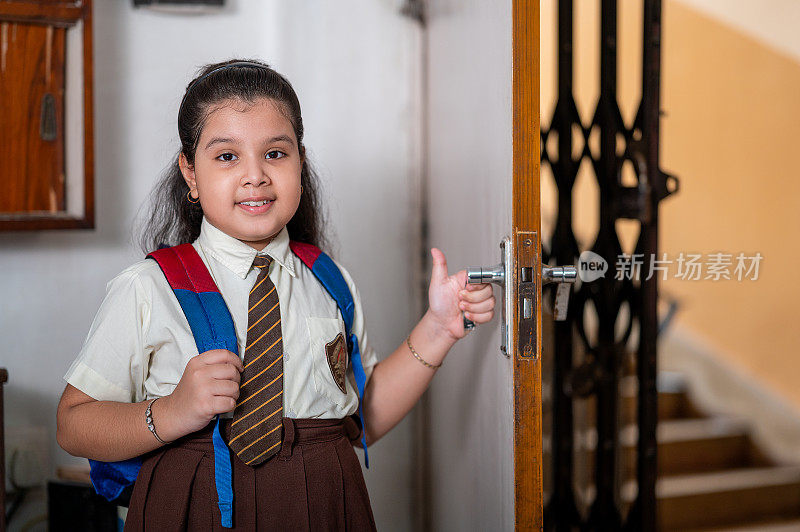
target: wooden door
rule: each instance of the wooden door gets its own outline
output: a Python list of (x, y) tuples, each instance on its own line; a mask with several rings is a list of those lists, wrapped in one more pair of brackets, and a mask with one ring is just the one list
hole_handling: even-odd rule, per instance
[[(500, 241), (507, 236), (512, 243), (512, 273), (505, 286), (513, 298), (509, 320), (513, 337), (506, 356), (500, 352), (503, 290), (496, 288), (497, 316), (493, 322), (479, 327), (453, 349), (434, 382), (428, 400), (427, 454), (429, 488), (424, 494), (429, 508), (426, 528), (434, 530), (529, 530), (542, 528), (541, 377), (541, 263), (539, 179), (539, 0), (432, 0), (427, 5), (425, 52), (427, 75), (426, 99), (428, 244), (444, 249), (451, 272), (469, 266), (490, 266), (501, 262)], [(532, 295), (533, 316), (520, 323), (520, 271), (531, 275), (527, 288)]]

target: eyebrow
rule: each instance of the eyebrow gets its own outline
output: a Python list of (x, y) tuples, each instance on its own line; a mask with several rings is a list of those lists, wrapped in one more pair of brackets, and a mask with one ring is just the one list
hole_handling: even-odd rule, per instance
[[(224, 137), (214, 137), (207, 143), (204, 149), (207, 150), (211, 147), (216, 144), (223, 143), (233, 143), (235, 144), (240, 142), (240, 140), (236, 138)], [(266, 143), (270, 144), (278, 142), (286, 142), (290, 144), (290, 145), (294, 145), (294, 140), (290, 136), (286, 135), (280, 135), (267, 139)]]

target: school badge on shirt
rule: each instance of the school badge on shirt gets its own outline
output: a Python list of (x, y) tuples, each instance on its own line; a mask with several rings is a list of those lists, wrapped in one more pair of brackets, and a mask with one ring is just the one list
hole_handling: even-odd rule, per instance
[(334, 380), (341, 391), (346, 394), (347, 392), (345, 382), (347, 366), (347, 354), (346, 343), (343, 334), (340, 332), (333, 340), (325, 345), (326, 357)]

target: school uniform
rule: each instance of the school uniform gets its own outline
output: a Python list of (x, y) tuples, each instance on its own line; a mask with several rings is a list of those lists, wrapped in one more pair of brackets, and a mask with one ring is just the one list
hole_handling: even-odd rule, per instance
[[(346, 330), (336, 304), (310, 270), (291, 252), (286, 227), (259, 253), (273, 258), (268, 275), (279, 296), (283, 341), (283, 441), (280, 453), (257, 467), (246, 466), (233, 452), (234, 530), (374, 529), (374, 522), (360, 466), (352, 446), (358, 440), (360, 429), (353, 416), (358, 411), (358, 399), (352, 367), (347, 369), (344, 392), (337, 384), (326, 357), (325, 346)], [(175, 388), (189, 359), (197, 354), (197, 347), (181, 307), (155, 260), (144, 259), (127, 268), (108, 284), (106, 296), (92, 324), (82, 350), (65, 375), (66, 381), (95, 399), (134, 402), (167, 395)], [(134, 488), (126, 529), (193, 529), (216, 529), (220, 528), (214, 483), (211, 425), (147, 455)], [(234, 321), (240, 357), (244, 357), (248, 324), (248, 295), (259, 273), (252, 265), (257, 251), (220, 231), (203, 218), (200, 235), (193, 244), (221, 292)], [(378, 358), (368, 339), (358, 291), (348, 271), (335, 261), (353, 295), (355, 310), (352, 330), (358, 339), (367, 380)], [(227, 442), (229, 421), (222, 425)]]

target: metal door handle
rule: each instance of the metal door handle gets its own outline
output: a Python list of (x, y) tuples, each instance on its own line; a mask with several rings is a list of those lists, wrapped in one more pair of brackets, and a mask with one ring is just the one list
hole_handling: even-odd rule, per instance
[[(506, 284), (507, 280), (512, 279), (512, 273), (510, 269), (513, 263), (511, 241), (509, 237), (504, 237), (500, 244), (501, 252), (501, 262), (495, 266), (487, 267), (471, 267), (467, 269), (467, 283), (471, 284), (492, 283), (499, 285), (504, 291), (504, 304), (502, 308), (502, 337), (501, 350), (505, 356), (510, 356), (506, 347), (511, 345), (511, 332), (507, 322), (508, 317), (512, 312), (511, 290), (507, 289)], [(464, 317), (464, 327), (469, 330), (474, 329), (474, 323)]]
[[(501, 263), (495, 266), (486, 268), (480, 267), (472, 267), (467, 269), (467, 284), (494, 283), (504, 288), (505, 283), (505, 265)], [(464, 328), (471, 331), (475, 326), (474, 322), (464, 317)]]
[(553, 267), (542, 267), (542, 284), (557, 283), (575, 283), (577, 279), (577, 270), (575, 266), (557, 266)]

